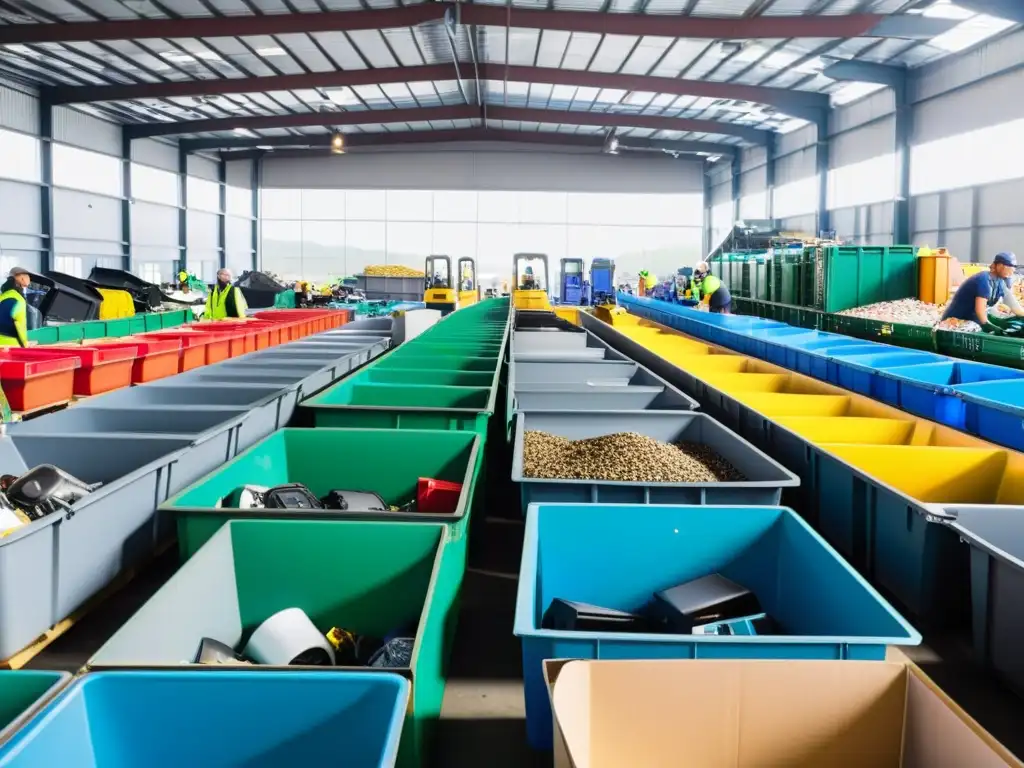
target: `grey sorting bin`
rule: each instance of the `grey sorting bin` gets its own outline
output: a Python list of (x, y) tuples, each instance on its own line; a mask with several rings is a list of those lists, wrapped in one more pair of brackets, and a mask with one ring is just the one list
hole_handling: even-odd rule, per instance
[(527, 330), (514, 332), (512, 348), (514, 354), (549, 351), (577, 351), (587, 348), (587, 333), (581, 328), (576, 332), (557, 330)]
[(1021, 655), (1021, 648), (1024, 643), (1024, 614), (1020, 611), (1024, 600), (1024, 507), (987, 505), (946, 506), (942, 512), (954, 519), (945, 521), (970, 548), (970, 586), (973, 645), (976, 660), (992, 670), (1019, 693), (1024, 693), (1024, 659)]
[(569, 364), (562, 362), (538, 361), (525, 362), (517, 361), (512, 363), (510, 377), (514, 387), (525, 384), (585, 384), (591, 382), (601, 382), (605, 384), (615, 384), (626, 386), (635, 375), (639, 367), (636, 363), (629, 361), (592, 361)]
[(50, 463), (89, 483), (102, 482), (103, 486), (76, 503), (67, 514), (52, 514), (21, 528), (0, 540), (0, 659), (10, 657), (73, 612), (123, 570), (138, 564), (150, 556), (157, 544), (156, 507), (188, 482), (180, 464), (188, 465), (192, 440), (140, 435), (23, 435), (0, 438), (0, 472), (18, 475), (39, 464)]
[[(516, 331), (511, 334), (511, 359), (516, 362), (536, 361), (569, 362), (580, 362), (606, 360), (630, 361), (625, 355), (614, 349), (606, 342), (589, 332), (582, 334), (565, 331)], [(546, 337), (554, 339), (561, 335), (569, 339), (561, 345), (554, 340), (543, 343), (529, 341), (530, 338)], [(521, 344), (521, 340), (525, 335), (528, 339)], [(578, 340), (581, 334), (586, 341)]]
[[(572, 412), (517, 412), (513, 453), (512, 480), (520, 484), (523, 515), (529, 503), (609, 503), (778, 505), (783, 488), (797, 486), (800, 482), (795, 475), (744, 440), (704, 414), (689, 412), (641, 411), (601, 413), (576, 411)], [(636, 432), (667, 443), (686, 442), (706, 445), (732, 464), (745, 477), (743, 481), (704, 483), (660, 483), (528, 478), (523, 473), (524, 432), (534, 430), (574, 439), (583, 439), (623, 432)]]

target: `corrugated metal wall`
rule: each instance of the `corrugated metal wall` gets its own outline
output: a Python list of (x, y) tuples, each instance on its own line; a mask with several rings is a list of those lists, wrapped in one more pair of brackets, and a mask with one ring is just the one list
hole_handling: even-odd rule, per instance
[(227, 191), (227, 213), (225, 228), (226, 265), (237, 274), (253, 268), (254, 254), (252, 196), (253, 160), (241, 160), (227, 163), (226, 171)]
[[(42, 231), (40, 187), (36, 184), (6, 179), (4, 169), (0, 167), (0, 274), (5, 274), (12, 267), (17, 265), (35, 271), (39, 269), (43, 240), (39, 237)], [(39, 122), (38, 101), (30, 90), (0, 80), (0, 128), (37, 135)]]

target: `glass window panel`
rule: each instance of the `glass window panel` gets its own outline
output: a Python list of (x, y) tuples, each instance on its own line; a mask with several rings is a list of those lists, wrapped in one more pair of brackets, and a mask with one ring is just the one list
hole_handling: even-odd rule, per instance
[(253, 218), (253, 210), (252, 206), (253, 200), (251, 190), (228, 185), (226, 192), (226, 203), (227, 213), (234, 216), (249, 218)]
[(83, 278), (83, 261), (81, 257), (63, 256), (57, 255), (54, 260), (56, 271), (78, 278)]
[(433, 202), (432, 193), (428, 191), (402, 190), (390, 190), (386, 192), (387, 221), (431, 222), (433, 218)]
[(620, 205), (623, 198), (628, 196), (613, 194), (581, 193), (569, 193), (568, 200), (567, 223), (572, 224), (590, 224), (597, 225), (613, 223), (621, 223)]
[(564, 193), (538, 192), (519, 193), (519, 220), (524, 223), (544, 223), (565, 224), (567, 215), (567, 201), (568, 195)]
[(912, 147), (910, 160), (911, 172), (911, 194), (917, 195), (957, 188), (995, 183), (1024, 177), (1024, 149), (1019, 140), (1024, 124), (1023, 119), (984, 128)]
[(448, 255), (456, 260), (460, 257), (476, 257), (477, 249), (477, 223), (460, 223), (438, 222), (433, 225), (432, 234), (431, 253)]
[(316, 220), (339, 221), (344, 221), (346, 217), (346, 193), (342, 190), (324, 190), (301, 190), (301, 211), (302, 219), (306, 221)]
[(290, 219), (299, 220), (302, 215), (301, 192), (295, 189), (262, 189), (261, 194), (261, 219), (286, 220)]
[(262, 221), (261, 226), (261, 250), (262, 268), (277, 273), (284, 278), (294, 280), (301, 274), (302, 239), (302, 227), (299, 221)]
[(763, 191), (743, 196), (740, 198), (740, 219), (765, 219), (767, 216), (767, 191)]
[(792, 217), (804, 214), (816, 213), (818, 205), (818, 176), (813, 176), (776, 187), (774, 191), (774, 217), (779, 218)]
[[(386, 192), (379, 190), (347, 190), (346, 195), (346, 219), (350, 221), (379, 221), (383, 222), (386, 218)], [(383, 239), (379, 245), (383, 249)]]
[(420, 269), (428, 255), (426, 251), (427, 246), (432, 240), (432, 223), (388, 221), (386, 229), (387, 264), (398, 264)]
[(220, 187), (218, 183), (190, 176), (186, 180), (187, 190), (187, 205), (189, 209), (206, 211), (216, 213), (220, 212)]
[(364, 268), (369, 265), (382, 265), (387, 263), (386, 256), (386, 226), (384, 222), (360, 221), (348, 220), (345, 225), (345, 269), (348, 274), (361, 274)]
[(0, 177), (14, 180), (39, 183), (41, 179), (40, 141), (32, 136), (12, 131), (0, 130)]
[(131, 168), (131, 193), (133, 199), (158, 203), (171, 206), (179, 206), (179, 187), (177, 174), (148, 166), (132, 163)]
[(513, 270), (513, 258), (514, 252), (512, 244), (515, 240), (517, 227), (515, 225), (496, 223), (480, 223), (477, 228), (477, 269), (480, 274), (492, 274), (501, 275), (503, 280), (508, 280)]
[(122, 192), (121, 159), (57, 143), (52, 146), (53, 182), (55, 186), (86, 191), (120, 198)]
[(892, 153), (830, 170), (828, 176), (828, 204), (830, 209), (838, 209), (893, 200), (897, 190), (897, 172), (896, 155)]
[(438, 222), (477, 222), (477, 191), (434, 191), (432, 196), (433, 212), (433, 221)]
[(478, 192), (478, 218), (479, 222), (496, 223), (517, 223), (519, 219), (519, 192)]

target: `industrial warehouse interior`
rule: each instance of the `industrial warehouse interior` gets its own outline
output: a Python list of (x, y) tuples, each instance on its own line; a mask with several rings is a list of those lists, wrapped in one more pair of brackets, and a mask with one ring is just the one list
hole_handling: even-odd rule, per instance
[(14, 768), (313, 767), (759, 768), (763, 766), (955, 768), (1024, 764), (1024, 184), (1024, 2), (986, 0), (0, 0), (0, 639), (0, 765)]

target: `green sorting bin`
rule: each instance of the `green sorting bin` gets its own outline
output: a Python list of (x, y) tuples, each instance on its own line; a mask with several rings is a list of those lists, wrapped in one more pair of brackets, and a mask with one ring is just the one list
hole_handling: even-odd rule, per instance
[(146, 325), (145, 316), (141, 315), (138, 315), (129, 319), (129, 332), (125, 335), (132, 335), (144, 333), (146, 332)]
[(460, 355), (435, 355), (421, 354), (411, 347), (404, 351), (402, 345), (398, 349), (379, 359), (375, 366), (408, 369), (450, 370), (472, 372), (488, 372), (493, 373), (497, 366), (499, 359), (491, 357), (468, 357)]
[(472, 430), (482, 435), (486, 434), (488, 420), (495, 407), (496, 387), (465, 387), (411, 384), (370, 384), (365, 376), (357, 374), (304, 401), (301, 406), (313, 410), (316, 427), (352, 427), (386, 429)]
[(57, 332), (57, 341), (60, 343), (78, 341), (84, 339), (84, 327), (85, 323), (69, 323), (56, 326)]
[(420, 384), (471, 387), (486, 387), (491, 385), (493, 381), (493, 374), (489, 372), (463, 371), (447, 369), (422, 369), (377, 366), (366, 371), (365, 379), (372, 383), (407, 384)]
[(1, 744), (57, 693), (71, 678), (71, 674), (59, 672), (28, 670), (0, 670), (0, 742)]
[(158, 330), (160, 330), (165, 327), (171, 327), (164, 325), (164, 313), (147, 313), (142, 316), (144, 320), (147, 332)]
[(34, 341), (41, 345), (53, 344), (58, 343), (59, 339), (58, 330), (59, 326), (45, 326), (40, 328), (28, 331), (27, 336), (30, 341)]
[[(400, 673), (411, 681), (411, 693), (400, 745), (398, 765), (413, 768), (429, 763), (430, 739), (441, 709), (445, 685), (445, 672), (457, 619), (458, 597), (464, 569), (458, 557), (453, 557), (447, 537), (449, 526), (398, 522), (278, 520), (257, 521), (235, 520), (224, 526), (151, 597), (87, 662), (90, 669), (133, 668), (188, 669), (201, 640), (207, 636), (241, 649), (251, 633), (268, 617), (287, 608), (301, 608), (323, 633), (336, 626), (359, 635), (382, 638), (397, 632), (416, 632), (411, 666), (379, 670), (383, 673)], [(335, 674), (367, 667), (316, 667), (290, 666), (282, 669)]]
[(115, 338), (127, 336), (132, 334), (132, 322), (135, 317), (125, 317), (108, 320), (106, 322), (106, 335), (110, 338)]
[[(181, 560), (189, 559), (225, 522), (235, 519), (293, 519), (299, 517), (443, 523), (454, 526), (449, 538), (456, 556), (465, 557), (467, 525), (476, 495), (483, 457), (483, 439), (474, 432), (411, 430), (335, 429), (282, 429), (259, 442), (235, 458), (163, 503), (160, 509), (176, 517)], [(415, 498), (419, 477), (462, 483), (463, 489), (456, 509), (450, 514), (390, 511), (313, 511), (217, 508), (223, 498), (246, 483), (270, 486), (301, 482), (320, 498), (333, 489), (376, 491), (388, 505), (401, 506)]]
[(830, 246), (823, 249), (824, 295), (815, 308), (829, 312), (836, 312), (874, 303), (917, 296), (918, 292), (916, 252), (914, 246)]
[(89, 339), (103, 338), (108, 336), (107, 325), (107, 321), (103, 320), (95, 320), (81, 323), (82, 329), (82, 339)]

